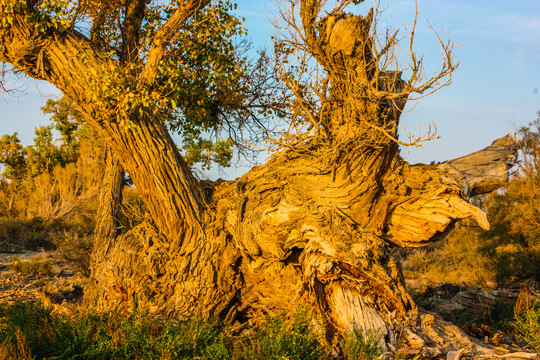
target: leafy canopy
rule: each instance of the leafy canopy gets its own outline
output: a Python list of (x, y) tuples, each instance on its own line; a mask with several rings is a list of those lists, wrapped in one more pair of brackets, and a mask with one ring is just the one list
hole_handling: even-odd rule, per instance
[[(278, 102), (278, 93), (263, 85), (267, 66), (261, 62), (253, 62), (245, 55), (248, 49), (245, 41), (240, 41), (246, 32), (241, 19), (231, 14), (237, 6), (227, 0), (217, 0), (210, 6), (204, 6), (186, 20), (172, 36), (164, 37), (163, 32), (180, 8), (188, 6), (189, 1), (113, 0), (108, 1), (92, 0), (69, 1), (65, 0), (0, 0), (0, 11), (2, 15), (1, 27), (8, 29), (18, 16), (25, 16), (35, 34), (48, 34), (75, 31), (83, 33), (107, 60), (105, 68), (89, 66), (84, 76), (87, 86), (83, 97), (93, 104), (92, 115), (136, 131), (138, 118), (165, 121), (169, 128), (182, 136), (186, 158), (190, 163), (201, 162), (205, 167), (214, 162), (225, 166), (230, 164), (234, 146), (241, 145), (248, 133), (256, 134), (248, 128), (264, 128), (261, 114), (254, 109), (271, 107)], [(150, 80), (141, 79), (145, 66), (152, 58), (152, 49), (160, 46), (164, 49)]]

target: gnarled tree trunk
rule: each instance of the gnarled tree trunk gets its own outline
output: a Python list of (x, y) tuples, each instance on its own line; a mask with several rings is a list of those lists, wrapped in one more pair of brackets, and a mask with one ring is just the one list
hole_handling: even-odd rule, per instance
[[(88, 302), (100, 308), (138, 308), (157, 314), (179, 317), (188, 317), (197, 314), (221, 320), (239, 328), (273, 313), (302, 306), (314, 309), (330, 340), (351, 330), (372, 331), (382, 336), (381, 342), (390, 347), (432, 346), (445, 350), (472, 345), (460, 337), (457, 328), (439, 329), (431, 316), (421, 316), (406, 290), (399, 264), (389, 255), (392, 247), (419, 247), (441, 239), (460, 218), (475, 218), (483, 226), (487, 226), (485, 214), (467, 202), (469, 196), (494, 190), (505, 182), (515, 154), (513, 139), (504, 137), (478, 153), (438, 165), (410, 165), (401, 159), (396, 141), (399, 116), (405, 101), (387, 94), (399, 93), (405, 84), (396, 73), (377, 71), (368, 37), (371, 17), (345, 16), (329, 19), (315, 30), (310, 0), (303, 3), (302, 13), (308, 45), (330, 74), (330, 99), (318, 116), (327, 142), (306, 144), (308, 151), (284, 151), (262, 166), (231, 182), (201, 183), (193, 177), (159, 117), (150, 112), (134, 112), (125, 118), (134, 126), (128, 127), (109, 121), (110, 117), (87, 93), (89, 69), (105, 72), (111, 64), (96, 53), (84, 36), (72, 31), (50, 35), (35, 35), (24, 16), (18, 16), (0, 44), (0, 61), (9, 62), (28, 75), (50, 81), (78, 104), (87, 121), (113, 150), (141, 193), (149, 212), (148, 220), (128, 233), (97, 247), (93, 267), (93, 285), (86, 294)], [(366, 84), (388, 95), (375, 99), (364, 93)]]
[[(318, 311), (320, 322), (327, 325), (329, 338), (336, 332), (343, 334), (354, 329), (384, 335), (386, 342), (397, 346), (398, 334), (408, 334), (423, 321), (406, 290), (399, 265), (389, 254), (392, 247), (419, 247), (441, 239), (460, 218), (474, 218), (483, 226), (488, 226), (484, 213), (466, 202), (467, 195), (495, 189), (504, 183), (508, 166), (512, 165), (515, 150), (512, 137), (504, 137), (480, 152), (438, 165), (408, 165), (396, 155), (390, 163), (382, 162), (378, 156), (334, 171), (320, 171), (314, 158), (281, 156), (232, 182), (205, 183), (207, 206), (203, 225), (204, 240), (197, 244), (178, 245), (169, 241), (147, 222), (117, 240), (108, 253), (107, 261), (93, 264), (102, 270), (97, 285), (100, 289), (99, 301), (102, 307), (136, 305), (152, 312), (176, 316), (189, 316), (197, 312), (241, 326), (248, 319), (262, 319), (265, 315), (308, 305)], [(436, 338), (443, 342), (430, 345), (452, 349), (458, 333), (441, 336), (450, 330), (446, 328)], [(428, 343), (435, 337), (420, 333)]]

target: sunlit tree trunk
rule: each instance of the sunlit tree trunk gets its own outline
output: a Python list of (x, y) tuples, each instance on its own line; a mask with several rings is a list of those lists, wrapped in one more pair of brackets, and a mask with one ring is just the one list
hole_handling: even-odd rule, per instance
[(119, 223), (120, 209), (122, 201), (122, 194), (124, 183), (124, 172), (119, 161), (110, 148), (107, 145), (104, 155), (104, 171), (99, 193), (99, 202), (96, 217), (96, 222), (94, 232), (94, 239), (93, 250), (91, 256), (91, 278), (95, 282), (89, 287), (86, 299), (94, 297), (90, 290), (99, 286), (95, 281), (103, 276), (101, 273), (104, 265), (108, 262), (109, 250), (114, 244), (119, 233)]
[(120, 162), (109, 147), (107, 147), (104, 156), (104, 174), (100, 185), (99, 202), (96, 218), (96, 224), (94, 232), (96, 248), (101, 248), (106, 244), (109, 239), (115, 239), (118, 234), (119, 228), (119, 212), (122, 200), (122, 188), (124, 184), (124, 172), (121, 166)]

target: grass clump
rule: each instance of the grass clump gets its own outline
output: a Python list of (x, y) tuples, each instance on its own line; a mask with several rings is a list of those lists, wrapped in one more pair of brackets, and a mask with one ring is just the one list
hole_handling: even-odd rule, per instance
[(514, 321), (512, 322), (512, 326), (518, 335), (529, 344), (538, 352), (540, 352), (540, 299), (529, 291), (522, 289), (515, 307), (514, 317)]
[(260, 331), (255, 333), (253, 337), (239, 341), (234, 345), (234, 359), (245, 360), (279, 360), (283, 359), (298, 360), (315, 360), (330, 359), (329, 349), (321, 345), (319, 341), (321, 337), (316, 331), (313, 326), (307, 312), (303, 311), (298, 311), (292, 320), (287, 320), (286, 315), (282, 314), (268, 319)]
[(361, 331), (353, 331), (342, 341), (341, 346), (346, 360), (370, 360), (378, 358), (381, 354), (381, 350), (379, 344), (380, 337), (370, 332), (365, 337)]
[(523, 312), (516, 315), (513, 324), (514, 328), (519, 336), (523, 338), (527, 343), (534, 347), (538, 353), (540, 350), (540, 304), (536, 304), (535, 306)]
[(21, 274), (26, 275), (35, 275), (45, 277), (50, 277), (54, 276), (53, 266), (47, 261), (43, 260), (39, 256), (31, 260), (20, 260), (18, 257), (14, 256), (10, 265), (13, 270)]
[(0, 358), (5, 354), (10, 354), (9, 359), (78, 359), (129, 360), (176, 359), (233, 360), (262, 359), (267, 360), (278, 359), (319, 360), (328, 358), (329, 350), (318, 343), (318, 337), (313, 330), (307, 317), (297, 317), (292, 321), (287, 321), (284, 316), (269, 318), (262, 330), (253, 333), (250, 338), (235, 339), (227, 335), (223, 326), (196, 318), (186, 321), (169, 321), (165, 323), (154, 320), (141, 314), (133, 314), (127, 317), (118, 313), (83, 314), (70, 318), (65, 315), (52, 313), (52, 309), (39, 304), (21, 303), (14, 305), (0, 305)]

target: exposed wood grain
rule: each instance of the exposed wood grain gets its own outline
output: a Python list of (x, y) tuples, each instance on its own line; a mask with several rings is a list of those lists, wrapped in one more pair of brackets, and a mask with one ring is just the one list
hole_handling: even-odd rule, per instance
[(464, 195), (471, 197), (480, 194), (488, 193), (502, 186), (507, 182), (509, 169), (515, 165), (516, 155), (516, 148), (515, 137), (508, 135), (495, 141), (487, 148), (459, 158), (442, 163), (438, 166), (449, 174), (461, 183)]

